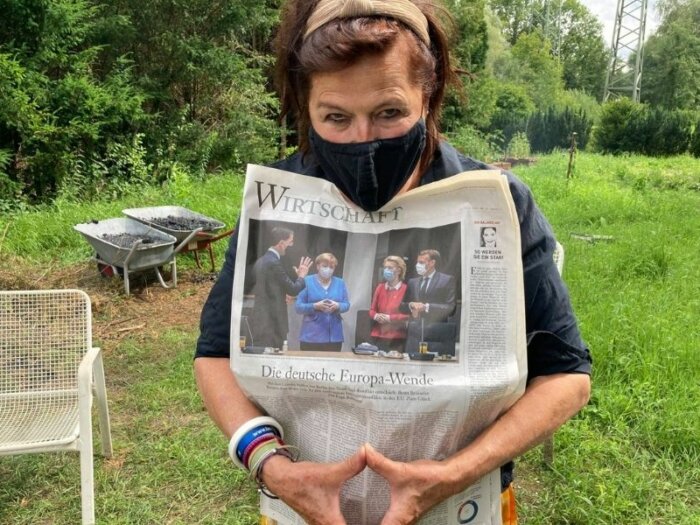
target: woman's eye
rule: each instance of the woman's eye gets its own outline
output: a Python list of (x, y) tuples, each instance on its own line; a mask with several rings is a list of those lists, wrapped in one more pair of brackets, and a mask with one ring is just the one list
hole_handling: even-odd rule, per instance
[(324, 120), (329, 122), (336, 123), (343, 123), (347, 120), (345, 116), (341, 114), (337, 113), (333, 113), (326, 115), (326, 116)]
[(402, 113), (399, 109), (395, 108), (390, 108), (382, 110), (379, 114), (379, 117), (383, 119), (391, 119), (396, 118), (402, 115)]

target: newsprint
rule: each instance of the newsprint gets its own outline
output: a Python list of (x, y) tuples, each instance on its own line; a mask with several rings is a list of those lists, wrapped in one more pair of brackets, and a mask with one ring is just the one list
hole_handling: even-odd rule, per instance
[[(331, 463), (346, 458), (368, 442), (392, 460), (444, 459), (464, 447), (524, 393), (527, 370), (523, 285), (519, 224), (506, 179), (499, 171), (472, 171), (429, 184), (396, 198), (377, 212), (364, 211), (352, 204), (334, 185), (323, 180), (251, 164), (245, 182), (234, 279), (232, 318), (232, 369), (249, 398), (283, 425), (286, 442), (300, 447), (302, 460)], [(436, 507), (421, 519), (420, 524), (501, 524), (499, 470)], [(346, 483), (342, 495), (342, 510), (348, 524), (379, 524), (390, 503), (388, 484), (368, 468)], [(331, 285), (319, 286), (318, 264), (312, 264), (305, 286), (295, 297), (281, 290), (279, 297), (269, 297), (271, 288), (256, 286), (262, 258), (274, 256), (291, 282), (301, 283), (295, 272), (302, 257), (316, 258), (320, 254), (332, 254), (336, 261)], [(392, 330), (391, 349), (382, 348), (378, 319), (373, 298), (389, 287), (382, 276), (386, 257), (395, 256), (405, 261), (404, 294)], [(285, 503), (262, 496), (261, 513), (282, 525), (304, 523)], [(427, 298), (418, 274), (417, 262), (424, 250), (438, 251), (439, 259), (426, 293), (443, 293)], [(338, 295), (330, 311), (303, 304), (316, 289)], [(294, 237), (282, 254), (270, 249), (276, 241), (272, 230), (290, 229)], [(339, 351), (301, 350), (304, 343), (330, 343)], [(284, 332), (284, 342), (260, 344), (275, 330)], [(280, 309), (287, 315), (271, 322), (259, 317)], [(414, 311), (413, 304), (420, 302), (430, 305), (421, 312)]]

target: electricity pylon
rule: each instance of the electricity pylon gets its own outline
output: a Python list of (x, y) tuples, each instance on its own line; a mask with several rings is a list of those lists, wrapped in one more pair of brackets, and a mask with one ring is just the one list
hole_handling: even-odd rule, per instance
[[(627, 96), (636, 102), (640, 101), (644, 53), (644, 43), (648, 0), (618, 0), (615, 25), (612, 43), (612, 54), (609, 68), (608, 68), (603, 99), (606, 101), (612, 98)], [(634, 60), (634, 64), (630, 64), (630, 58)]]

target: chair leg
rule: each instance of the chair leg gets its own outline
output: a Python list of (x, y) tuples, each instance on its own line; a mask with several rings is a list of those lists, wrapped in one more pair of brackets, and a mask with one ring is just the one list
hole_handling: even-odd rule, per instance
[(94, 364), (95, 396), (97, 403), (102, 451), (105, 457), (110, 458), (113, 452), (111, 436), (111, 430), (106, 390), (102, 353), (100, 352), (97, 356)]
[(94, 504), (94, 483), (93, 460), (92, 423), (91, 411), (92, 399), (92, 394), (90, 385), (85, 385), (79, 384), (79, 391), (80, 453), (81, 489), (82, 525), (94, 525), (95, 521)]

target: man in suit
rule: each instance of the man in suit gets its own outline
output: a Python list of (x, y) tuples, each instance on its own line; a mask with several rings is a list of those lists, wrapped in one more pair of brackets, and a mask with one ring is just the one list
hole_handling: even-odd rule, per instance
[(412, 315), (413, 319), (423, 319), (430, 322), (444, 322), (454, 312), (456, 288), (454, 276), (442, 273), (437, 271), (440, 261), (440, 253), (433, 249), (421, 250), (417, 258), (416, 269), (419, 277), (409, 279), (407, 291), (401, 306), (401, 310)]
[(276, 227), (271, 230), (271, 245), (263, 256), (256, 261), (254, 268), (255, 283), (253, 290), (255, 297), (252, 315), (252, 345), (259, 346), (282, 348), (283, 341), (287, 339), (288, 321), (286, 295), (295, 296), (305, 287), (304, 280), (310, 269), (312, 261), (309, 257), (302, 257), (298, 267), (294, 267), (296, 279), (292, 280), (283, 266), (281, 259), (294, 241), (294, 232), (286, 228)]
[(409, 322), (406, 344), (406, 352), (412, 353), (418, 351), (419, 341), (424, 341), (428, 343), (428, 350), (442, 354), (455, 355), (455, 324), (446, 322), (455, 309), (456, 299), (456, 288), (454, 276), (436, 271), (440, 262), (440, 253), (433, 249), (426, 249), (419, 253), (416, 263), (416, 272), (420, 277), (409, 279), (404, 300), (401, 304), (400, 310), (406, 313), (410, 313), (412, 318)]

